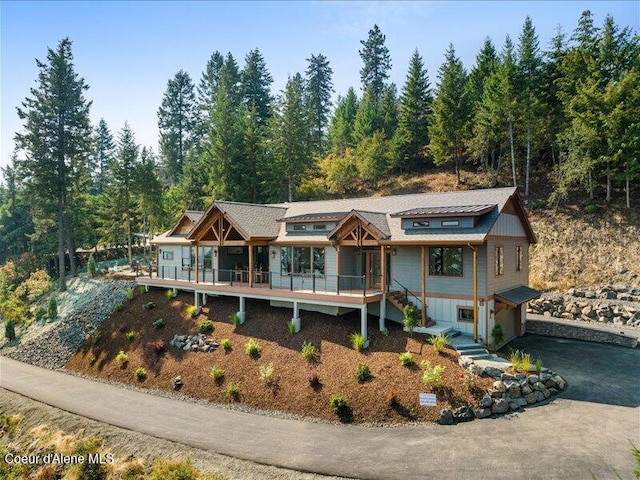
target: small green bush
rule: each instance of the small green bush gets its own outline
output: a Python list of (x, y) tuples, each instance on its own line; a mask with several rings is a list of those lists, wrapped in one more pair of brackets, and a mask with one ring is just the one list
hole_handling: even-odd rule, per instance
[(591, 203), (585, 206), (585, 213), (590, 214), (594, 214), (598, 213), (599, 209), (598, 205)]
[(58, 313), (57, 301), (55, 295), (51, 295), (49, 299), (48, 305), (47, 308), (47, 314), (48, 318), (52, 321), (56, 319), (57, 319)]
[(287, 324), (287, 328), (289, 335), (293, 336), (296, 332), (295, 333), (296, 328), (296, 324), (292, 321), (289, 321)]
[(133, 341), (135, 338), (135, 332), (133, 331), (129, 331), (125, 333), (125, 336), (128, 341)]
[(329, 401), (329, 404), (334, 414), (339, 415), (347, 408), (347, 401), (342, 395), (336, 394), (332, 394)]
[(259, 376), (262, 381), (267, 385), (271, 383), (274, 372), (274, 366), (272, 361), (267, 364), (259, 366)]
[(367, 381), (371, 379), (371, 374), (370, 369), (366, 363), (359, 363), (357, 368), (356, 370), (355, 377), (358, 382), (362, 383)]
[(538, 359), (535, 362), (535, 368), (537, 375), (541, 375), (540, 374), (542, 371), (543, 367), (543, 363), (541, 359), (540, 358), (536, 358)]
[(411, 303), (404, 306), (404, 315), (403, 324), (407, 331), (408, 331), (409, 335), (413, 335), (413, 329), (417, 326), (419, 313), (417, 307)]
[(210, 376), (212, 377), (216, 384), (220, 385), (223, 381), (225, 376), (225, 371), (221, 368), (217, 366), (214, 366), (210, 371)]
[(261, 349), (261, 348), (258, 342), (254, 339), (249, 339), (249, 340), (245, 345), (245, 353), (251, 357), (256, 357), (260, 355)]
[(152, 302), (147, 302), (143, 304), (142, 307), (143, 310), (150, 310), (156, 307), (156, 304)]
[(236, 313), (234, 313), (231, 318), (232, 322), (235, 327), (238, 327), (240, 324), (241, 326), (241, 320), (240, 316)]
[(502, 327), (500, 324), (496, 323), (492, 329), (490, 333), (491, 339), (492, 344), (494, 349), (498, 347), (503, 341), (504, 337), (504, 332)]
[(121, 311), (123, 308), (123, 304), (119, 302), (114, 305), (114, 310), (117, 311)]
[(407, 367), (413, 366), (415, 363), (413, 357), (413, 356), (410, 352), (406, 351), (399, 354), (399, 360), (401, 365)]
[(231, 399), (236, 400), (239, 398), (239, 394), (240, 392), (239, 387), (236, 383), (232, 382), (228, 382), (230, 383), (227, 386), (227, 394)]
[(167, 298), (167, 299), (171, 300), (175, 298), (176, 297), (176, 293), (172, 290), (174, 289), (168, 289), (167, 291), (166, 289), (165, 295)]
[(35, 321), (38, 322), (44, 323), (46, 315), (47, 315), (46, 311), (42, 308), (37, 308), (35, 312)]
[(87, 273), (90, 278), (92, 278), (96, 276), (96, 264), (95, 259), (93, 253), (91, 253), (88, 259), (87, 269)]
[(436, 386), (440, 384), (442, 379), (442, 375), (445, 370), (445, 367), (441, 365), (437, 365), (433, 366), (430, 361), (424, 361), (420, 364), (424, 371), (422, 378), (423, 383), (428, 386)]
[(14, 322), (10, 320), (6, 322), (5, 327), (5, 337), (9, 342), (13, 342), (16, 339), (15, 328), (13, 323)]
[(231, 342), (228, 338), (224, 338), (220, 340), (220, 344), (225, 351), (230, 351), (232, 348)]
[(153, 325), (154, 329), (159, 329), (165, 326), (165, 321), (161, 318), (153, 322)]
[(195, 305), (189, 305), (186, 309), (186, 311), (187, 315), (193, 317), (195, 316), (198, 309)]
[(198, 324), (198, 328), (201, 333), (206, 334), (213, 332), (214, 328), (214, 324), (213, 321), (209, 320), (204, 320), (206, 321), (203, 321)]
[(118, 354), (116, 356), (116, 362), (120, 365), (118, 366), (125, 367), (128, 362), (128, 356), (123, 352), (125, 351), (120, 350)]
[(434, 348), (437, 353), (441, 353), (443, 351), (447, 344), (447, 337), (443, 334), (439, 334), (441, 335), (434, 336), (429, 339), (429, 342)]
[(361, 334), (356, 333), (352, 333), (349, 337), (352, 347), (354, 350), (359, 351), (363, 350), (365, 347), (366, 342), (364, 338)]
[(528, 373), (531, 368), (531, 358), (530, 354), (523, 352), (519, 350), (515, 350), (510, 353), (509, 360), (514, 370), (523, 373)]
[(198, 469), (194, 467), (189, 458), (185, 460), (170, 460), (162, 458), (154, 461), (149, 478), (151, 480), (196, 480), (202, 477)]
[(140, 294), (143, 294), (147, 292), (147, 287), (144, 285), (139, 285), (139, 286), (138, 290)]
[(133, 287), (129, 287), (125, 292), (125, 296), (128, 301), (132, 300), (134, 298), (135, 294), (135, 288)]
[(305, 359), (309, 362), (311, 362), (316, 358), (317, 354), (317, 349), (311, 342), (305, 341), (302, 343), (301, 353)]
[(138, 368), (137, 368), (134, 374), (136, 379), (139, 381), (142, 381), (146, 379), (147, 377), (147, 372), (145, 368), (141, 367), (140, 367)]

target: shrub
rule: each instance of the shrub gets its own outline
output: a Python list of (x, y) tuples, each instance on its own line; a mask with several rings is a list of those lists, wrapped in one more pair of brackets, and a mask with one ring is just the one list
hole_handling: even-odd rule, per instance
[(232, 347), (230, 340), (228, 338), (224, 338), (220, 340), (220, 344), (225, 351), (229, 351), (233, 348)]
[(370, 369), (366, 363), (359, 363), (357, 368), (356, 370), (355, 377), (357, 381), (361, 383), (367, 381), (371, 379), (371, 374)]
[(256, 357), (260, 355), (261, 349), (261, 348), (258, 342), (254, 339), (249, 339), (249, 340), (245, 345), (245, 353), (251, 357)]
[(394, 389), (390, 389), (387, 394), (387, 401), (389, 405), (393, 407), (394, 406), (398, 404), (398, 398), (397, 400), (398, 391)]
[(44, 322), (46, 315), (46, 311), (42, 308), (37, 308), (35, 312), (35, 318), (36, 322), (40, 322), (44, 323)]
[(437, 353), (441, 353), (444, 349), (446, 347), (447, 341), (447, 337), (443, 334), (439, 334), (441, 335), (434, 336), (429, 339), (429, 342), (434, 348)]
[(13, 321), (10, 320), (6, 322), (5, 327), (5, 338), (10, 342), (14, 341), (16, 337), (14, 323), (13, 325)]
[(123, 308), (123, 304), (120, 302), (119, 302), (114, 305), (114, 310), (117, 311), (121, 311)]
[(116, 361), (120, 367), (124, 367), (127, 365), (128, 361), (128, 356), (123, 352), (125, 351), (120, 350), (116, 357), (115, 356)]
[(150, 310), (156, 307), (156, 304), (152, 302), (147, 302), (143, 304), (142, 307), (143, 310)]
[(126, 324), (124, 323), (120, 323), (118, 327), (118, 331), (121, 333), (126, 333), (128, 330), (128, 328)]
[(492, 344), (495, 350), (503, 341), (504, 337), (504, 333), (503, 329), (501, 325), (496, 323), (492, 329), (490, 335)]
[(151, 472), (148, 480), (195, 480), (201, 478), (200, 472), (194, 467), (189, 458), (185, 460), (170, 460), (160, 458), (153, 463)]
[(521, 369), (521, 373), (526, 373), (530, 372), (531, 368), (531, 357), (529, 353), (524, 353), (523, 351), (521, 358), (521, 364), (520, 362)]
[(96, 264), (95, 259), (93, 253), (91, 253), (88, 260), (87, 268), (87, 272), (89, 277), (92, 278), (96, 276)]
[(413, 357), (413, 356), (410, 352), (406, 351), (404, 352), (399, 354), (399, 358), (400, 362), (401, 365), (407, 367), (411, 366), (415, 364)]
[(227, 386), (227, 394), (231, 399), (236, 400), (239, 398), (239, 394), (240, 392), (239, 388), (237, 384), (233, 382), (230, 382)]
[(305, 359), (309, 362), (313, 361), (316, 358), (317, 354), (317, 349), (311, 342), (305, 341), (302, 343), (301, 353)]
[(133, 299), (135, 295), (135, 288), (133, 287), (129, 287), (125, 292), (126, 301), (127, 300), (129, 301)]
[(598, 213), (599, 209), (598, 205), (591, 203), (585, 206), (585, 213), (590, 214), (594, 214)]
[(269, 362), (268, 364), (262, 365), (259, 368), (259, 376), (262, 381), (267, 385), (271, 383), (274, 372), (274, 367), (273, 362)]
[(541, 359), (540, 358), (537, 358), (536, 362), (535, 360), (535, 368), (537, 375), (540, 375), (541, 372), (543, 367), (543, 363)]
[(188, 316), (195, 317), (198, 310), (198, 308), (194, 305), (190, 305), (186, 308), (186, 312)]
[(445, 370), (445, 367), (441, 365), (437, 365), (433, 366), (430, 361), (424, 361), (420, 364), (424, 370), (422, 378), (423, 383), (428, 386), (436, 386), (440, 384), (442, 379), (442, 374)]
[(296, 328), (296, 324), (292, 321), (289, 321), (287, 324), (287, 328), (289, 335), (293, 336), (296, 332), (295, 333)]
[(147, 292), (147, 287), (144, 285), (139, 285), (139, 286), (138, 290), (140, 294), (143, 294)]
[(234, 313), (231, 318), (232, 322), (235, 327), (238, 327), (240, 324), (241, 326), (241, 320), (240, 316), (236, 313)]
[(153, 322), (153, 325), (154, 329), (159, 329), (165, 326), (165, 321), (161, 318)]
[(364, 338), (361, 334), (356, 333), (352, 333), (349, 337), (352, 347), (354, 350), (359, 351), (363, 350), (365, 346), (366, 342)]
[(55, 297), (55, 295), (51, 295), (49, 299), (47, 310), (47, 314), (48, 318), (52, 321), (56, 319), (58, 315), (57, 306), (57, 301)]
[(176, 297), (176, 293), (172, 290), (174, 289), (168, 289), (167, 291), (166, 289), (165, 295), (169, 301), (175, 298)]
[(134, 374), (136, 379), (139, 381), (141, 381), (145, 380), (147, 376), (147, 372), (145, 368), (141, 367), (138, 367), (140, 368), (137, 368)]
[(215, 366), (211, 368), (210, 373), (211, 379), (212, 377), (215, 382), (215, 383), (219, 385), (223, 382), (225, 375), (225, 373), (223, 369), (217, 366)]
[(75, 445), (72, 452), (74, 456), (84, 457), (84, 461), (76, 466), (71, 468), (67, 473), (68, 478), (73, 476), (68, 474), (74, 470), (77, 472), (77, 477), (86, 480), (106, 480), (108, 477), (108, 470), (106, 465), (98, 462), (92, 462), (88, 460), (99, 453), (103, 445), (102, 440), (95, 437), (86, 439), (78, 440)]
[(16, 290), (17, 293), (19, 289), (24, 290), (27, 296), (28, 300), (32, 302), (51, 290), (52, 284), (51, 278), (47, 272), (43, 270), (36, 270), (29, 275), (29, 276)]
[(531, 359), (530, 354), (523, 352), (519, 350), (515, 350), (510, 353), (509, 360), (512, 365), (513, 370), (523, 373), (529, 373), (531, 366)]
[(166, 344), (164, 340), (160, 339), (149, 343), (149, 345), (155, 350), (155, 351), (158, 355), (159, 354), (163, 353), (166, 349)]
[(209, 320), (204, 320), (206, 321), (203, 321), (198, 324), (198, 328), (201, 333), (206, 334), (213, 332), (214, 328), (214, 324), (213, 321)]
[(336, 394), (332, 394), (329, 401), (329, 404), (334, 414), (339, 415), (347, 408), (347, 401), (342, 395)]
[(96, 327), (91, 333), (91, 337), (92, 341), (94, 344), (98, 342), (102, 336), (102, 332), (100, 328), (98, 327)]
[(409, 333), (409, 335), (412, 335), (413, 329), (417, 326), (418, 322), (418, 315), (419, 313), (415, 305), (410, 303), (404, 307), (404, 315), (403, 324), (406, 329)]
[(317, 372), (312, 372), (308, 374), (307, 379), (311, 387), (315, 389), (319, 387), (320, 385), (320, 381), (319, 376)]
[(129, 331), (125, 333), (125, 336), (128, 341), (133, 341), (135, 338), (135, 332), (133, 331)]

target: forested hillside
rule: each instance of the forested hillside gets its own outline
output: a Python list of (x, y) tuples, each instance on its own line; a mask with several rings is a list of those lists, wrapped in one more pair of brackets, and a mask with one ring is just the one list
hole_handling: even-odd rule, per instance
[[(251, 202), (278, 202), (327, 197), (421, 191), (437, 188), (439, 171), (447, 188), (474, 188), (516, 184), (532, 207), (562, 207), (571, 204), (608, 214), (613, 208), (635, 208), (640, 177), (640, 41), (637, 33), (607, 17), (602, 25), (595, 25), (590, 11), (584, 11), (573, 33), (558, 32), (542, 44), (528, 16), (517, 39), (506, 38), (498, 44), (488, 38), (479, 48), (475, 65), (464, 66), (451, 43), (437, 72), (427, 72), (418, 48), (413, 54), (404, 85), (399, 87), (388, 81), (392, 58), (383, 33), (375, 24), (357, 47), (361, 57), (360, 84), (340, 93), (334, 105), (331, 61), (321, 53), (309, 55), (306, 70), (289, 77), (283, 92), (272, 92), (273, 79), (259, 48), (247, 53), (241, 66), (231, 53), (213, 52), (197, 81), (182, 69), (169, 81), (157, 113), (161, 149), (138, 145), (130, 126), (90, 125), (90, 89), (73, 64), (72, 41), (64, 39), (37, 64), (40, 73), (29, 97), (16, 109), (25, 126), (15, 137), (17, 146), (10, 166), (3, 170), (3, 184), (0, 190), (0, 263), (30, 251), (43, 262), (55, 254), (59, 265), (65, 264), (65, 251), (81, 247), (131, 245), (134, 233), (156, 233), (168, 227), (183, 209), (205, 209), (214, 198)], [(72, 258), (68, 273), (75, 275), (76, 267)], [(60, 287), (64, 289), (64, 268), (60, 270)]]

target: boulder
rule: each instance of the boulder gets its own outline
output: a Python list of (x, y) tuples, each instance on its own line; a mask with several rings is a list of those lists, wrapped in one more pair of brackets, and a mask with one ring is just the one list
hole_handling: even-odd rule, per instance
[(455, 410), (453, 414), (454, 419), (458, 422), (466, 422), (471, 421), (475, 419), (475, 414), (472, 408), (467, 406), (463, 406)]
[(502, 373), (500, 378), (503, 382), (512, 381), (516, 380), (515, 376), (512, 375), (507, 373)]
[(521, 407), (525, 407), (528, 403), (526, 399), (521, 397), (522, 398), (517, 398), (512, 401), (517, 404)]
[(499, 381), (495, 381), (493, 385), (493, 390), (497, 392), (502, 393), (506, 392), (506, 386), (503, 382), (498, 380)]
[(510, 402), (509, 405), (509, 410), (511, 411), (515, 411), (520, 410), (521, 407), (520, 407), (518, 403), (514, 402)]
[(474, 411), (476, 418), (480, 419), (490, 417), (492, 413), (490, 408), (482, 408), (478, 409), (475, 409)]
[(546, 389), (545, 385), (541, 382), (536, 382), (532, 387), (534, 391), (542, 391)]
[(585, 292), (580, 290), (575, 290), (573, 294), (574, 297), (583, 298), (585, 297)]
[(574, 318), (574, 314), (573, 313), (565, 312), (560, 314), (560, 318), (571, 320), (575, 319)]
[(537, 375), (530, 375), (528, 378), (529, 383), (532, 385), (540, 381), (539, 376)]
[(495, 367), (487, 366), (486, 365), (483, 369), (483, 375), (499, 379), (503, 372), (503, 371)]
[(527, 404), (531, 404), (536, 403), (537, 399), (535, 394), (534, 393), (530, 393), (524, 397), (527, 403)]
[(548, 388), (548, 390), (551, 394), (552, 395), (556, 395), (560, 392), (555, 388)]
[(491, 407), (492, 403), (493, 405), (493, 400), (491, 396), (487, 394), (485, 394), (480, 401), (480, 406), (485, 409)]
[(596, 294), (595, 293), (590, 291), (586, 291), (584, 294), (584, 297), (588, 299), (594, 299), (596, 298)]
[(527, 385), (526, 385), (521, 388), (521, 392), (523, 396), (526, 396), (532, 393), (532, 389), (531, 386)]
[(502, 399), (496, 399), (493, 404), (491, 408), (492, 413), (497, 414), (502, 413), (506, 413), (509, 409), (509, 404), (506, 400)]
[(452, 411), (449, 409), (441, 409), (439, 423), (442, 425), (451, 425), (454, 423), (454, 419)]
[(508, 393), (511, 398), (518, 398), (522, 396), (520, 385), (516, 383), (511, 385), (508, 390)]
[(552, 379), (556, 384), (559, 391), (560, 389), (561, 391), (565, 389), (566, 383), (559, 375), (555, 375)]
[(545, 398), (544, 393), (543, 395), (542, 391), (536, 391), (532, 394), (535, 395), (536, 399), (536, 401), (543, 401)]
[(550, 397), (551, 396), (551, 392), (546, 387), (542, 392), (544, 396), (545, 399)]

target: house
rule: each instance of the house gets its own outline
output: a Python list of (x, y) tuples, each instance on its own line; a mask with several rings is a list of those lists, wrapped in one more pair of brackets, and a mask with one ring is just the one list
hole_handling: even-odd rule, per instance
[(206, 302), (209, 296), (233, 296), (239, 299), (238, 317), (245, 321), (245, 298), (265, 299), (273, 306), (292, 308), (292, 321), (299, 331), (304, 316), (300, 311), (318, 311), (334, 315), (361, 310), (361, 334), (367, 339), (367, 315), (379, 317), (379, 329), (384, 330), (386, 321), (402, 322), (404, 305), (411, 301), (421, 313), (417, 331), (431, 333), (458, 331), (488, 344), (492, 327), (500, 323), (507, 341), (524, 333), (525, 303), (541, 293), (528, 287), (528, 250), (535, 238), (520, 196), (514, 187), (479, 190), (261, 205), (216, 200), (206, 212), (186, 211), (172, 229), (154, 238), (151, 243), (157, 247), (157, 270), (148, 277), (138, 277), (138, 284), (193, 291), (196, 306)]

